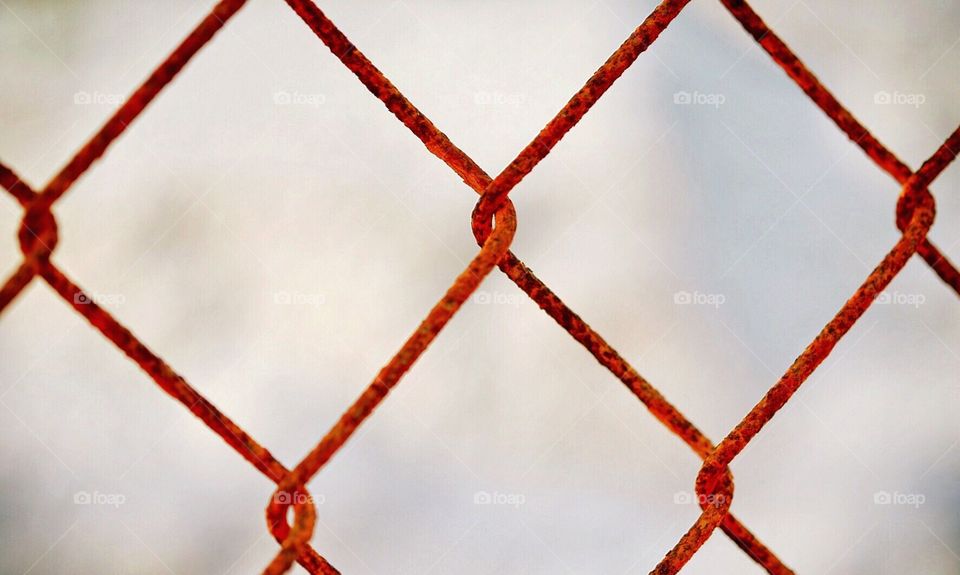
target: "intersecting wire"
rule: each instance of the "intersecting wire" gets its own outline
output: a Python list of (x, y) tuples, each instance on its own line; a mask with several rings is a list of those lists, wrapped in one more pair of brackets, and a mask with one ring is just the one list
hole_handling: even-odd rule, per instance
[[(339, 573), (308, 544), (317, 516), (305, 485), (342, 446), (409, 369), (493, 267), (498, 267), (635, 394), (666, 427), (681, 438), (705, 462), (695, 484), (703, 512), (696, 523), (652, 572), (677, 573), (718, 526), (753, 559), (771, 573), (793, 573), (729, 512), (734, 488), (728, 464), (787, 401), (916, 251), (946, 283), (960, 294), (960, 274), (925, 237), (934, 219), (934, 200), (926, 188), (953, 159), (960, 144), (960, 127), (915, 174), (848, 112), (744, 1), (721, 0), (731, 13), (817, 105), (882, 168), (903, 185), (895, 218), (903, 236), (866, 281), (761, 401), (717, 447), (658, 392), (636, 370), (532, 273), (509, 249), (516, 227), (516, 215), (507, 194), (533, 169), (680, 12), (690, 0), (664, 0), (500, 175), (493, 179), (431, 123), (335, 26), (310, 0), (285, 0), (307, 25), (386, 107), (480, 196), (472, 218), (472, 228), (481, 249), (398, 352), (312, 451), (291, 471), (201, 395), (61, 272), (49, 259), (58, 240), (56, 224), (50, 208), (92, 164), (242, 5), (246, 0), (222, 0), (39, 194), (1, 163), (0, 184), (26, 208), (19, 235), (24, 261), (0, 290), (0, 312), (38, 275), (95, 327), (140, 366), (163, 390), (175, 397), (278, 486), (267, 508), (268, 527), (282, 547), (264, 573), (284, 573), (296, 561), (311, 573)], [(292, 526), (286, 519), (291, 506), (294, 512)]]

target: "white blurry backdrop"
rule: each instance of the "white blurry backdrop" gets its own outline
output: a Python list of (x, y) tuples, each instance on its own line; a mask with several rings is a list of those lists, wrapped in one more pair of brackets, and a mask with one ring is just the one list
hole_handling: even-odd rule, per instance
[[(55, 207), (60, 226), (59, 265), (211, 400), (290, 466), (311, 448), (400, 345), (477, 249), (468, 222), (476, 196), (383, 108), (282, 2), (252, 0)], [(719, 441), (765, 392), (898, 238), (893, 219), (898, 187), (818, 111), (715, 0), (694, 1), (585, 118), (512, 193), (520, 219), (513, 250), (712, 439)], [(375, 414), (309, 486), (319, 502), (314, 545), (345, 573), (647, 573), (699, 515), (689, 498), (700, 462), (616, 380), (496, 270)], [(273, 486), (174, 401), (43, 284), (35, 281), (0, 318), (0, 480), (0, 571), (7, 573), (253, 573), (277, 550), (262, 517)], [(960, 302), (917, 257), (892, 284), (887, 305), (874, 305), (797, 395), (733, 464), (737, 488), (733, 511), (799, 573), (960, 573), (959, 448)], [(421, 2), (321, 1), (321, 8), (445, 132), (491, 174), (501, 170), (656, 4), (652, 1)], [(0, 8), (0, 159), (40, 188), (214, 3), (2, 0)], [(914, 3), (757, 0), (754, 7), (877, 136), (916, 168), (959, 122), (960, 6), (945, 0)], [(952, 166), (934, 185), (940, 215), (930, 237), (960, 262), (960, 170)], [(718, 531), (688, 565), (686, 573), (759, 573), (759, 569)], [(0, 272), (16, 269), (19, 207), (8, 195), (0, 195)], [(516, 504), (474, 504), (479, 491)], [(675, 303), (681, 293), (720, 305)], [(84, 491), (102, 504), (74, 504)]]

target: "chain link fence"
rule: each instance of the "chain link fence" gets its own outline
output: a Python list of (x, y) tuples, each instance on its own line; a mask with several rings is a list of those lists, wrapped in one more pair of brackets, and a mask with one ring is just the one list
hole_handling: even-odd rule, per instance
[(44, 188), (37, 191), (0, 163), (0, 185), (20, 203), (24, 213), (18, 237), (24, 260), (0, 289), (0, 313), (35, 279), (43, 280), (146, 373), (158, 386), (186, 407), (277, 487), (266, 508), (267, 527), (280, 546), (264, 573), (284, 573), (296, 562), (312, 573), (339, 573), (310, 543), (317, 515), (307, 484), (375, 410), (493, 269), (498, 268), (618, 379), (669, 429), (704, 461), (696, 482), (696, 498), (702, 509), (699, 519), (650, 572), (660, 574), (678, 573), (717, 528), (769, 573), (784, 574), (793, 572), (730, 512), (734, 483), (728, 466), (786, 403), (916, 253), (951, 288), (960, 295), (960, 273), (926, 237), (935, 217), (935, 200), (927, 189), (960, 150), (960, 127), (915, 171), (895, 156), (845, 108), (745, 1), (721, 0), (728, 11), (817, 106), (882, 170), (902, 186), (894, 218), (902, 236), (844, 305), (767, 393), (717, 445), (711, 441), (608, 343), (526, 267), (509, 249), (518, 224), (509, 194), (586, 113), (683, 10), (690, 0), (664, 0), (634, 31), (555, 116), (500, 174), (492, 177), (455, 145), (390, 82), (311, 0), (286, 0), (287, 4), (343, 64), (435, 155), (480, 196), (472, 216), (472, 229), (480, 249), (399, 350), (323, 438), (291, 470), (283, 465), (262, 445), (203, 396), (63, 272), (52, 259), (58, 240), (57, 223), (50, 209), (58, 201), (244, 4), (245, 0), (221, 0)]

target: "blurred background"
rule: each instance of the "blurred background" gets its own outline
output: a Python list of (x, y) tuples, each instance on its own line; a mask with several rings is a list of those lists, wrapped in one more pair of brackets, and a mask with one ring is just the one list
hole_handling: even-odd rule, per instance
[[(281, 1), (251, 0), (55, 207), (61, 231), (56, 263), (199, 390), (289, 466), (295, 465), (370, 381), (477, 251), (468, 220), (477, 197), (378, 102)], [(511, 193), (520, 219), (513, 251), (715, 442), (742, 418), (847, 299), (898, 238), (893, 215), (899, 187), (828, 121), (715, 0), (692, 2), (549, 156)], [(700, 461), (623, 386), (496, 269), (370, 420), (309, 485), (319, 505), (313, 545), (346, 574), (445, 573), (648, 573), (699, 515), (692, 493)], [(46, 285), (36, 280), (0, 318), (0, 570), (4, 573), (255, 573), (277, 550), (262, 515), (274, 487), (93, 329)], [(737, 488), (733, 512), (798, 573), (960, 573), (960, 381), (960, 301), (921, 260), (915, 257), (825, 362), (732, 466)], [(500, 171), (656, 5), (654, 1), (323, 1), (320, 7), (424, 113), (492, 175)], [(0, 159), (39, 189), (213, 5), (213, 0), (157, 2), (1, 0), (0, 5)], [(754, 7), (854, 114), (912, 168), (936, 150), (960, 119), (960, 4), (948, 1), (755, 0)], [(930, 238), (960, 263), (960, 169), (953, 165), (935, 182), (939, 214)], [(684, 574), (761, 573), (719, 530), (685, 568)], [(0, 198), (0, 272), (5, 278), (21, 261), (16, 235), (22, 210), (7, 193)]]

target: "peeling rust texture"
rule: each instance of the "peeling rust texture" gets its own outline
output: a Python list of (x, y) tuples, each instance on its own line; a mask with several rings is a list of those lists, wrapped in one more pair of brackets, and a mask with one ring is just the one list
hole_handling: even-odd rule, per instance
[[(38, 276), (106, 338), (133, 360), (162, 390), (181, 403), (277, 486), (266, 509), (267, 527), (281, 547), (263, 573), (277, 575), (287, 572), (296, 561), (310, 573), (337, 574), (337, 570), (310, 545), (317, 514), (306, 486), (387, 396), (491, 271), (496, 266), (633, 393), (666, 428), (677, 436), (704, 462), (695, 483), (703, 514), (652, 572), (658, 574), (676, 574), (718, 527), (770, 574), (793, 573), (729, 512), (735, 487), (728, 465), (777, 413), (916, 252), (921, 255), (948, 286), (960, 293), (960, 273), (926, 237), (935, 217), (935, 201), (928, 188), (960, 150), (960, 128), (914, 173), (851, 115), (744, 1), (721, 0), (728, 10), (813, 101), (882, 169), (903, 186), (895, 211), (900, 240), (774, 386), (717, 447), (509, 250), (518, 222), (508, 194), (533, 169), (682, 11), (689, 0), (664, 0), (539, 133), (497, 177), (491, 178), (408, 100), (310, 0), (285, 0), (297, 15), (384, 106), (480, 196), (470, 220), (480, 250), (403, 345), (329, 431), (293, 469), (287, 469), (264, 447), (211, 403), (63, 273), (51, 260), (58, 241), (57, 224), (51, 208), (244, 4), (246, 0), (221, 0), (214, 8), (39, 193), (0, 162), (0, 185), (25, 208), (18, 235), (24, 259), (0, 289), (0, 314)], [(287, 513), (293, 508), (293, 522), (288, 524)]]

